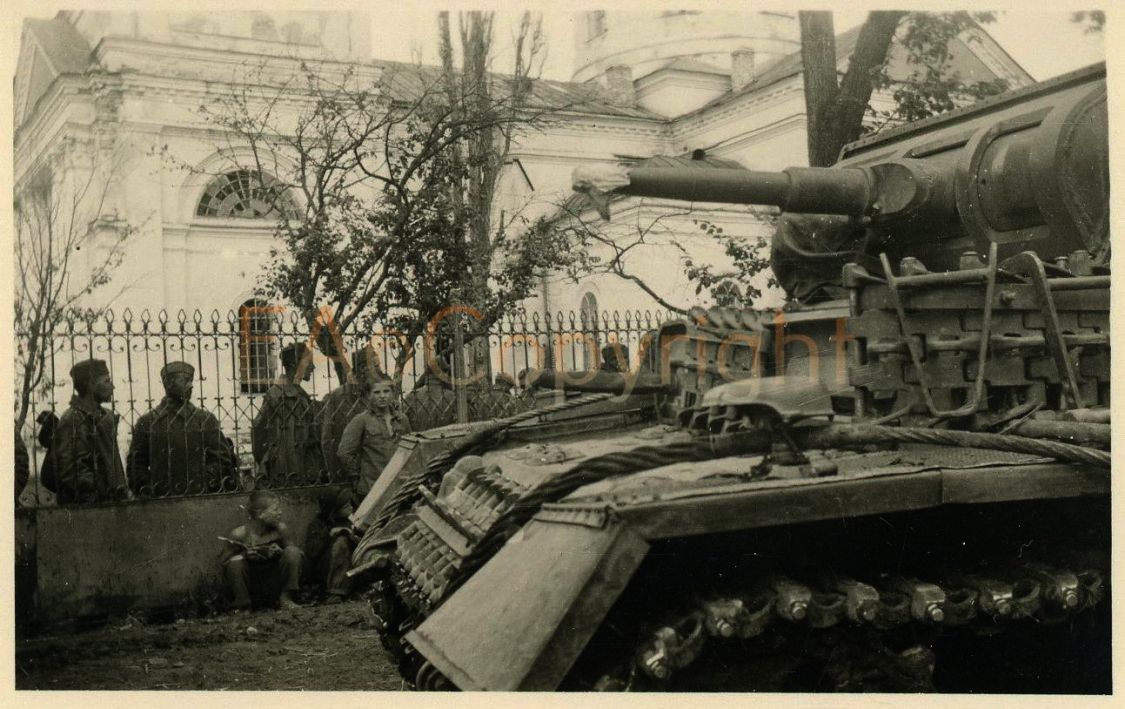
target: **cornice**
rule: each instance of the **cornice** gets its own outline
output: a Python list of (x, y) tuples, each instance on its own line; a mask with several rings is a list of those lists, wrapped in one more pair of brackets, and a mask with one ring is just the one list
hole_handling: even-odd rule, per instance
[[(341, 74), (352, 70), (357, 76), (368, 75), (376, 79), (382, 72), (382, 68), (369, 64), (332, 59), (321, 54), (319, 49), (313, 50), (308, 49), (290, 56), (264, 52), (252, 52), (236, 49), (224, 49), (197, 47), (138, 39), (117, 37), (104, 37), (95, 48), (94, 54), (99, 63), (104, 64), (111, 55), (119, 53), (121, 59), (132, 57), (138, 59), (150, 58), (176, 61), (177, 65), (192, 64), (221, 73), (220, 67), (246, 67), (250, 61), (264, 62), (267, 67), (275, 67), (282, 76), (287, 64), (289, 68), (298, 67), (303, 62), (316, 62), (319, 68), (334, 69)], [(299, 45), (284, 45), (288, 48), (295, 48)], [(263, 45), (263, 50), (270, 48)]]
[[(231, 81), (222, 81), (185, 77), (172, 77), (143, 72), (130, 72), (122, 75), (122, 86), (125, 92), (135, 98), (142, 100), (146, 98), (178, 98), (193, 102), (203, 99), (214, 99), (217, 94), (233, 94), (238, 84)], [(270, 95), (269, 91), (280, 90), (280, 87), (266, 87), (262, 96), (263, 101), (276, 101), (276, 104), (285, 107), (298, 107), (309, 102), (313, 99), (296, 94)]]
[(563, 135), (568, 133), (578, 136), (593, 134), (607, 134), (644, 136), (652, 138), (659, 138), (667, 135), (668, 125), (665, 121), (654, 121), (607, 116), (601, 116), (586, 114), (567, 121), (564, 128), (559, 129), (555, 126), (538, 131), (544, 135), (556, 134)]
[(81, 95), (90, 106), (94, 105), (89, 78), (72, 75), (59, 75), (38, 99), (30, 114), (21, 126), (16, 128), (13, 142), (18, 154), (21, 145), (33, 140), (37, 134), (42, 131), (44, 125), (48, 125), (56, 119), (61, 112), (64, 99)]
[[(631, 228), (628, 220), (637, 218), (692, 219), (703, 217), (726, 220), (731, 222), (741, 221), (764, 225), (770, 224), (750, 210), (750, 205), (696, 202), (691, 204), (689, 213), (688, 202), (644, 197), (628, 196), (611, 202), (610, 209), (613, 219), (605, 229), (614, 231)], [(601, 221), (592, 207), (583, 210), (578, 216), (585, 221)], [(760, 207), (753, 208), (762, 213), (781, 212), (775, 208), (766, 206)], [(568, 215), (560, 215), (559, 220), (566, 222), (573, 221), (575, 217)], [(676, 212), (687, 212), (680, 215)]]
[(1019, 88), (1034, 83), (1026, 72), (988, 33), (977, 28), (971, 28), (963, 33), (962, 44), (975, 56), (995, 75), (1008, 81), (1012, 89)]
[[(807, 116), (803, 113), (789, 115), (783, 119), (759, 126), (753, 130), (738, 134), (722, 141), (708, 148), (708, 152), (718, 157), (724, 157), (737, 152), (742, 148), (753, 144), (766, 141), (774, 137), (791, 133), (794, 129), (803, 130), (807, 125)], [(753, 170), (753, 166), (744, 166)]]
[(725, 75), (703, 74), (681, 71), (674, 71), (662, 70), (636, 81), (636, 91), (638, 98), (655, 92), (665, 88), (670, 84), (676, 87), (704, 88), (710, 90), (721, 89), (720, 94), (730, 90), (730, 77)]

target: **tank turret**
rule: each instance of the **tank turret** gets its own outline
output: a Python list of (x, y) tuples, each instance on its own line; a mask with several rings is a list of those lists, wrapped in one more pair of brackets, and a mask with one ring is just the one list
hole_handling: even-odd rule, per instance
[(1108, 127), (1104, 65), (1097, 65), (978, 104), (853, 143), (843, 149), (839, 163), (829, 168), (792, 167), (777, 173), (730, 168), (716, 169), (583, 167), (574, 170), (574, 190), (587, 193), (607, 219), (607, 194), (777, 206), (784, 213), (773, 241), (775, 274), (791, 296), (800, 299), (840, 278), (840, 266), (885, 252), (895, 261), (908, 256), (924, 256), (928, 267), (944, 271), (957, 268), (962, 252), (987, 253), (994, 242), (1002, 259), (1030, 249), (1049, 262), (1079, 251), (1089, 253), (1094, 265), (1108, 262)]

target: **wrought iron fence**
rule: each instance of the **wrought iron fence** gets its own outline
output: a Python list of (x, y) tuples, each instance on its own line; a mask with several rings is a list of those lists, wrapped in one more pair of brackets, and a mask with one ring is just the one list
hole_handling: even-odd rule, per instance
[[(364, 404), (346, 391), (329, 396), (341, 386), (334, 362), (314, 346), (307, 323), (296, 312), (252, 302), (229, 313), (122, 311), (67, 319), (51, 337), (45, 384), (32, 400), (21, 434), (31, 453), (33, 496), (24, 495), (25, 502), (49, 500), (51, 483), (62, 504), (122, 498), (127, 492), (89, 484), (73, 471), (76, 461), (59, 461), (47, 452), (77, 445), (72, 439), (62, 446), (51, 437), (50, 424), (68, 409), (73, 388), (69, 372), (76, 362), (93, 358), (106, 361), (115, 390), (108, 408), (115, 414), (118, 454), (128, 470), (126, 489), (135, 497), (184, 496), (262, 487), (286, 487), (339, 482), (346, 476), (333, 461), (333, 439), (321, 440), (330, 419), (337, 429)], [(467, 343), (460, 377), (451, 376), (448, 360), (441, 365), (422, 339), (408, 344), (399, 334), (378, 329), (342, 337), (347, 353), (365, 349), (383, 372), (398, 372), (400, 405), (415, 430), (510, 415), (534, 405), (523, 389), (523, 372), (539, 368), (582, 369), (599, 367), (602, 347), (615, 344), (612, 356), (635, 367), (643, 338), (669, 316), (664, 312), (603, 312), (598, 318), (579, 312), (517, 314), (498, 320), (487, 335), (487, 364), (472, 343)], [(298, 385), (307, 396), (308, 407), (290, 405), (271, 435), (299, 441), (301, 462), (271, 466), (260, 442), (255, 451), (255, 420), (262, 431), (270, 426), (261, 416), (268, 389), (278, 380), (280, 350), (292, 342), (311, 346), (311, 373)], [(160, 370), (170, 362), (187, 362), (195, 370), (189, 408), (168, 407)], [(75, 420), (58, 429), (73, 437), (81, 428)], [(99, 477), (114, 476), (112, 461), (102, 461)], [(332, 411), (321, 410), (324, 401), (336, 401)]]

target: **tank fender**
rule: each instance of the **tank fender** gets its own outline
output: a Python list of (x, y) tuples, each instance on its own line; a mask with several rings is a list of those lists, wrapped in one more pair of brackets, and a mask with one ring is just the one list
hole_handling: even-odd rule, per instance
[(648, 552), (648, 543), (606, 507), (577, 516), (544, 516), (533, 519), (488, 562), (405, 639), (461, 690), (471, 691), (553, 690), (559, 685)]

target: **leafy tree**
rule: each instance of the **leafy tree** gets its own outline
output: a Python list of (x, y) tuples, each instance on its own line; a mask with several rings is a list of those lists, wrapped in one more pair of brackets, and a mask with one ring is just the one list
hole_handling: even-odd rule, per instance
[[(696, 220), (696, 225), (709, 236), (722, 244), (725, 255), (733, 266), (722, 270), (709, 263), (696, 263), (688, 251), (684, 250), (683, 262), (688, 278), (696, 284), (695, 294), (700, 294), (706, 289), (717, 306), (752, 307), (765, 293), (759, 285), (760, 274), (768, 270), (770, 266), (768, 255), (769, 244), (763, 236), (751, 237), (726, 233), (724, 229), (708, 221)], [(758, 218), (763, 222), (772, 224), (776, 222), (776, 215), (771, 213), (761, 213)], [(777, 288), (779, 284), (771, 273), (766, 280), (766, 288)]]
[[(802, 10), (799, 14), (805, 97), (808, 117), (808, 149), (810, 166), (826, 166), (834, 163), (843, 145), (860, 137), (863, 133), (900, 122), (918, 120), (1002, 92), (1008, 88), (1004, 80), (969, 82), (953, 71), (950, 41), (982, 23), (994, 22), (995, 14), (986, 12), (912, 13), (897, 11), (872, 11), (860, 30), (856, 45), (843, 76), (838, 78), (834, 29), (831, 12)], [(888, 60), (895, 40), (905, 53), (912, 74), (904, 81), (897, 81), (888, 74)], [(873, 92), (890, 90), (896, 106), (891, 111), (879, 111), (869, 106)], [(865, 118), (872, 120), (873, 125), (865, 126)]]

